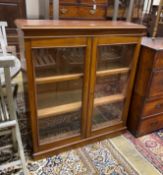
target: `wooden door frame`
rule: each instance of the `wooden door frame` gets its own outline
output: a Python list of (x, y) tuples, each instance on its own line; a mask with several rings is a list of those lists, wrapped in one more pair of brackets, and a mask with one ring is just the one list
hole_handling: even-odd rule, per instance
[[(40, 152), (48, 149), (52, 149), (54, 146), (57, 147), (81, 140), (81, 139), (86, 137), (86, 133), (85, 133), (87, 125), (87, 115), (86, 117), (87, 111), (88, 99), (90, 75), (89, 76), (90, 71), (89, 70), (90, 66), (91, 54), (91, 38), (89, 37), (76, 37), (76, 41), (74, 38), (68, 37), (62, 37), (60, 38), (56, 37), (58, 38), (45, 39), (47, 38), (31, 39), (25, 39), (25, 49), (26, 47), (25, 54), (27, 67), (28, 93), (28, 97), (30, 112), (31, 127), (32, 131), (32, 137), (34, 157), (36, 153), (36, 157), (37, 156), (37, 152)], [(81, 102), (82, 100), (81, 125), (81, 132), (80, 136), (75, 136), (70, 137), (67, 139), (55, 142), (56, 141), (44, 144), (40, 144), (39, 139), (39, 130), (37, 112), (37, 93), (35, 79), (35, 74), (34, 63), (32, 57), (32, 49), (35, 48), (55, 48), (57, 47), (80, 47), (85, 48), (85, 54), (83, 69), (83, 80), (82, 97)], [(72, 41), (72, 43), (68, 42)]]
[[(138, 56), (140, 48), (141, 39), (140, 37), (124, 36), (104, 36), (106, 37), (101, 36), (97, 36), (93, 38), (92, 43), (92, 54), (90, 71), (91, 69), (90, 76), (89, 95), (88, 100), (89, 98), (88, 110), (89, 108), (87, 116), (88, 118), (87, 128), (86, 137), (90, 137), (94, 135), (99, 134), (103, 132), (107, 132), (108, 130), (108, 128), (113, 128), (114, 126), (121, 125), (125, 126), (127, 118), (130, 102), (132, 93), (135, 76), (138, 60)], [(130, 75), (129, 82), (127, 88), (127, 95), (125, 100), (125, 104), (123, 108), (123, 111), (121, 121), (117, 122), (113, 122), (114, 124), (108, 127), (102, 128), (101, 128), (98, 130), (92, 131), (92, 122), (94, 103), (94, 97), (96, 81), (96, 70), (98, 50), (98, 46), (107, 45), (118, 45), (120, 44), (135, 44), (135, 46), (132, 63), (132, 70), (130, 71)]]

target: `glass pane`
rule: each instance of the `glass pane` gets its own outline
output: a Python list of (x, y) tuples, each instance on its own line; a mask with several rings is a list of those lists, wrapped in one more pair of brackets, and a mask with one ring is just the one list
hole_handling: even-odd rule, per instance
[(83, 83), (83, 70), (85, 55), (85, 48), (79, 48), (38, 48), (32, 50), (33, 61), (35, 66), (37, 99), (36, 100), (37, 104), (38, 124), (40, 139), (40, 143), (42, 144), (64, 139), (74, 136), (80, 135), (81, 125), (82, 93)]
[(114, 74), (116, 75), (101, 77), (97, 77), (96, 82), (95, 91), (95, 95), (96, 99), (98, 97), (102, 97), (116, 94), (125, 93), (126, 85), (128, 79), (128, 75), (126, 74), (116, 74), (118, 75)]
[(95, 90), (95, 94), (94, 107), (92, 121), (92, 128), (93, 130), (98, 129), (105, 127), (110, 127), (108, 126), (114, 125), (115, 121), (120, 121), (122, 117), (123, 108), (125, 100), (126, 93), (127, 95), (126, 90), (128, 86), (130, 73), (130, 67), (132, 64), (132, 62), (134, 54), (135, 44), (123, 44), (119, 45), (103, 45), (98, 47), (97, 66)]
[(59, 75), (71, 74), (76, 73), (82, 73), (83, 71), (83, 66), (85, 53), (85, 49), (83, 48), (44, 48), (39, 49), (34, 49), (32, 50), (32, 54), (36, 70), (36, 76), (39, 77)]
[(77, 112), (72, 112), (61, 115), (56, 116), (44, 119), (39, 120), (39, 127), (40, 139), (40, 143), (43, 144), (51, 142), (55, 140), (55, 141), (63, 139), (66, 139), (71, 136), (79, 135), (80, 133), (80, 123), (81, 123), (80, 119), (80, 115), (81, 111), (75, 111)]
[(117, 102), (117, 103), (102, 105), (103, 106), (98, 106), (94, 108), (93, 119), (92, 123), (93, 123), (92, 129), (96, 129), (104, 127), (111, 126), (113, 121), (118, 120), (122, 119), (121, 118), (122, 111), (123, 107), (123, 102)]
[(132, 61), (132, 59), (134, 52), (135, 45), (111, 45), (107, 46), (99, 46), (98, 53), (97, 67), (97, 71), (102, 70), (112, 69), (117, 68), (125, 67), (129, 67)]
[(50, 107), (56, 106), (69, 104), (72, 103), (81, 101), (82, 95), (82, 83), (83, 83), (82, 79), (78, 79), (80, 80), (73, 80), (53, 83), (42, 85), (37, 85), (37, 101), (38, 109)]

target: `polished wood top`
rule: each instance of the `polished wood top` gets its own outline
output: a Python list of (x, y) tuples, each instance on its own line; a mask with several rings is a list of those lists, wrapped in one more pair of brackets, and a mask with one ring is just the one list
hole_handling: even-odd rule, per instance
[(24, 29), (112, 29), (141, 29), (145, 30), (146, 29), (145, 26), (127, 22), (121, 21), (86, 21), (68, 20), (16, 20), (15, 22), (18, 28)]
[(155, 50), (163, 50), (163, 37), (160, 37), (152, 39), (151, 37), (144, 37), (142, 41), (142, 46), (148, 47)]

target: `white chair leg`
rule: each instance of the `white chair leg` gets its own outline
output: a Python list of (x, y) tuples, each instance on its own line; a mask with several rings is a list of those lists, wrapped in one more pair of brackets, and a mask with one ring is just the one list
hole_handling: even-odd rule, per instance
[[(2, 48), (3, 53), (0, 57), (1, 57), (0, 62), (0, 67), (5, 71), (3, 71), (1, 76), (0, 77), (0, 129), (8, 130), (8, 128), (10, 128), (12, 136), (13, 143), (14, 149), (16, 149), (17, 150), (20, 157), (20, 160), (14, 161), (11, 162), (3, 165), (0, 165), (0, 170), (7, 167), (9, 168), (12, 166), (14, 167), (18, 165), (22, 166), (24, 174), (25, 175), (29, 175), (28, 171), (26, 167), (26, 163), (25, 159), (23, 146), (21, 138), (20, 131), (17, 119), (16, 112), (14, 104), (12, 89), (11, 82), (11, 78), (10, 67), (14, 67), (15, 65), (15, 60), (10, 56), (9, 55), (6, 57), (7, 38), (5, 33), (4, 26), (6, 26), (6, 23), (4, 23), (0, 22), (0, 27), (3, 26), (2, 30), (0, 29), (0, 48)], [(9, 148), (11, 147), (11, 145), (7, 145), (2, 147), (2, 149)], [(2, 90), (2, 81), (5, 89), (5, 91)], [(0, 135), (4, 134), (1, 131)]]
[(24, 175), (29, 175), (26, 165), (26, 162), (24, 152), (22, 141), (20, 133), (20, 131), (18, 123), (17, 123), (15, 128), (16, 134), (18, 145), (18, 149), (20, 157), (22, 163), (22, 167), (23, 169)]

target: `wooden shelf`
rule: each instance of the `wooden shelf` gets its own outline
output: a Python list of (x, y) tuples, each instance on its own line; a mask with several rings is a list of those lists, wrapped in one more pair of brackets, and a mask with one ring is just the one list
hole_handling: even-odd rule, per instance
[[(77, 102), (73, 103), (62, 105), (40, 109), (38, 111), (38, 115), (39, 119), (47, 118), (48, 117), (55, 116), (63, 114), (70, 112), (76, 111), (80, 109), (82, 106), (81, 102)], [(96, 98), (95, 101), (95, 106), (97, 106), (105, 104), (114, 103), (119, 101), (124, 100), (125, 96), (121, 94), (115, 94), (117, 95), (113, 95), (104, 97)]]
[(51, 83), (63, 81), (70, 80), (74, 80), (79, 79), (83, 77), (83, 73), (77, 73), (79, 74), (75, 74), (61, 75), (53, 76), (38, 78), (36, 78), (36, 83), (38, 84), (42, 84)]
[[(36, 78), (36, 82), (37, 84), (41, 84), (52, 83), (57, 82), (70, 80), (74, 80), (79, 79), (83, 77), (83, 73), (77, 73), (79, 74), (74, 74), (70, 75), (72, 74), (64, 75), (50, 76), (48, 77)], [(126, 67), (122, 68), (120, 68), (112, 69), (108, 70), (100, 71), (97, 72), (97, 76), (104, 76), (118, 74), (128, 73), (130, 70), (130, 68)]]
[(96, 75), (97, 73), (97, 76), (106, 76), (110, 75), (119, 74), (127, 73), (131, 70), (130, 69), (129, 67), (125, 67), (123, 68), (109, 69), (110, 70), (97, 71)]
[(46, 118), (52, 116), (60, 115), (66, 113), (75, 111), (80, 109), (81, 107), (81, 102), (74, 102), (76, 103), (65, 104), (67, 105), (62, 105), (51, 107), (45, 108), (43, 109), (39, 109), (38, 111), (38, 115), (39, 119), (44, 118)]
[(114, 103), (125, 99), (125, 96), (121, 94), (115, 94), (117, 95), (113, 95), (97, 98), (95, 99), (94, 104), (95, 106), (99, 106), (100, 105)]

